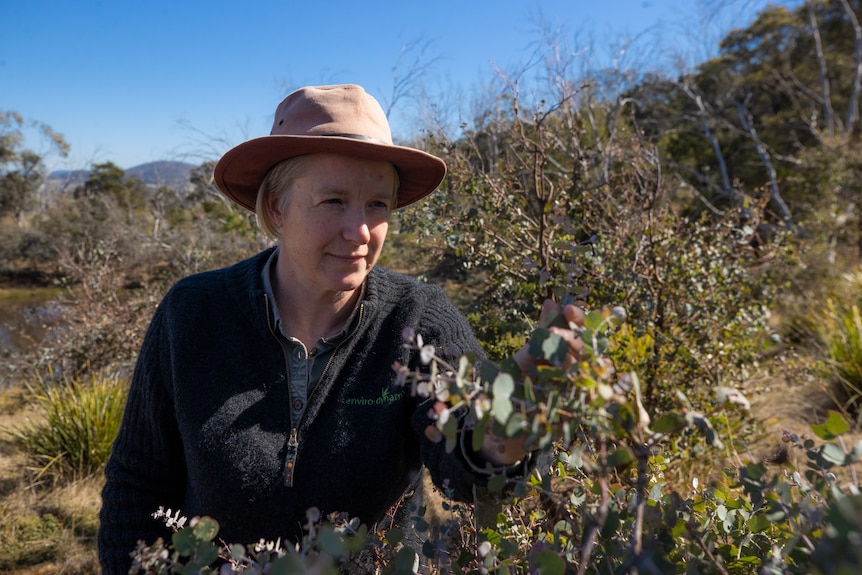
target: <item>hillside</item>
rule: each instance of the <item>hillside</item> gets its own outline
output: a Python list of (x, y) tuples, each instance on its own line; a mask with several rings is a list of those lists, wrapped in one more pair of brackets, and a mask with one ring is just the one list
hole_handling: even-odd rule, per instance
[[(126, 177), (134, 177), (151, 187), (156, 188), (162, 186), (166, 186), (179, 191), (185, 190), (189, 183), (190, 171), (197, 166), (189, 163), (176, 161), (157, 161), (141, 164), (125, 170)], [(49, 175), (49, 182), (61, 189), (69, 189), (86, 182), (89, 176), (89, 170), (56, 170)]]

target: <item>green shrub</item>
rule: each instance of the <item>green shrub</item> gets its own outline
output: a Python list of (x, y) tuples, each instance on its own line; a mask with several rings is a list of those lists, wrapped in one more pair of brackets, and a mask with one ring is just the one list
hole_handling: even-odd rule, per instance
[(127, 382), (114, 375), (106, 373), (93, 373), (85, 379), (49, 379), (37, 378), (37, 382), (27, 385), (34, 401), (44, 411), (44, 419), (26, 424), (12, 431), (14, 442), (36, 468), (39, 477), (48, 475), (57, 479), (74, 479), (88, 476), (101, 470), (107, 461), (113, 441), (118, 431), (127, 395)]
[(56, 517), (50, 514), (41, 515), (29, 514), (25, 515), (9, 514), (0, 518), (0, 569), (4, 570), (42, 563), (56, 559), (61, 554), (62, 548), (57, 539), (61, 529), (60, 523)]

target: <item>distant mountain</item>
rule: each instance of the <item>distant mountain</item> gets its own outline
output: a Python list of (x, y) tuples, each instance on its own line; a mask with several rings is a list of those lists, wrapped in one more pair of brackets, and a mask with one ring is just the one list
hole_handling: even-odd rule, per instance
[(55, 170), (49, 174), (49, 183), (57, 185), (62, 189), (71, 188), (85, 183), (89, 176), (89, 170)]
[[(165, 186), (178, 191), (186, 191), (190, 184), (190, 171), (198, 166), (193, 164), (175, 161), (157, 161), (143, 164), (125, 170), (125, 176), (130, 177), (135, 177), (150, 187), (155, 188)], [(49, 182), (61, 189), (71, 189), (86, 182), (89, 177), (89, 170), (56, 170), (49, 175)]]
[(147, 184), (157, 187), (166, 186), (179, 191), (185, 191), (189, 184), (191, 170), (197, 167), (196, 165), (182, 162), (172, 161), (158, 161), (139, 165), (126, 170), (127, 177), (135, 177)]

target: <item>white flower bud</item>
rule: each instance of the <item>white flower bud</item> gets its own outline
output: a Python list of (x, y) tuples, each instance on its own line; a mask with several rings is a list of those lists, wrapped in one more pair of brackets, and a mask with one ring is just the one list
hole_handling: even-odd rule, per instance
[(422, 346), (420, 353), (420, 358), (423, 364), (427, 365), (431, 362), (435, 354), (435, 350), (434, 346), (430, 345)]

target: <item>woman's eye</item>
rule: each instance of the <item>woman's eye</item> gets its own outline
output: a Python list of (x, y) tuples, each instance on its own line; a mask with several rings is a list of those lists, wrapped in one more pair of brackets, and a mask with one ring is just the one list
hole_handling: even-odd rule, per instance
[(328, 198), (330, 199), (325, 199), (322, 203), (326, 204), (335, 205), (341, 205), (343, 202), (343, 200), (339, 198)]
[(387, 202), (381, 201), (375, 201), (370, 203), (371, 207), (378, 209), (388, 209), (389, 206)]

